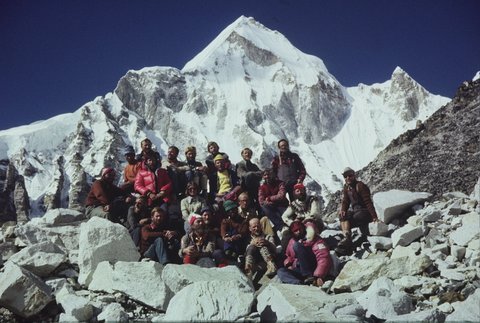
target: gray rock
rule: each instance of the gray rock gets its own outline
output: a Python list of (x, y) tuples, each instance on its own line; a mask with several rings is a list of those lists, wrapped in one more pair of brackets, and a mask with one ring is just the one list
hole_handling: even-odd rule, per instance
[(41, 277), (47, 277), (59, 266), (67, 261), (67, 256), (64, 251), (55, 244), (49, 241), (45, 241), (37, 244), (26, 247), (19, 252), (11, 256), (8, 260), (20, 266)]
[(408, 314), (400, 315), (386, 321), (387, 322), (405, 322), (412, 323), (421, 322), (440, 323), (445, 321), (445, 314), (441, 311), (437, 309), (429, 309), (431, 310), (426, 310), (418, 312), (413, 312)]
[(460, 215), (462, 212), (462, 206), (461, 202), (457, 200), (458, 201), (456, 201), (450, 205), (447, 209), (449, 215), (455, 215), (453, 216)]
[(423, 236), (423, 231), (422, 227), (416, 226), (418, 227), (415, 227), (409, 224), (408, 224), (393, 232), (391, 237), (392, 239), (393, 247), (396, 247), (397, 245), (404, 246), (408, 246), (409, 244)]
[(51, 294), (51, 290), (40, 278), (15, 264), (10, 262), (5, 265), (3, 273), (0, 274), (0, 307), (4, 307), (16, 314), (24, 318), (28, 318), (40, 312), (52, 299)]
[(98, 264), (97, 268), (92, 276), (92, 280), (88, 287), (91, 291), (104, 291), (109, 293), (120, 292), (132, 299), (159, 310), (166, 310), (169, 302), (173, 295), (170, 290), (161, 279), (163, 266), (157, 262), (150, 261), (146, 262), (127, 262), (119, 261), (112, 265), (107, 260)]
[(431, 204), (420, 210), (415, 213), (420, 216), (421, 216), (424, 222), (433, 222), (438, 221), (441, 217), (441, 211), (438, 209), (432, 204)]
[(339, 321), (343, 320), (350, 321), (355, 320), (355, 314), (363, 315), (364, 311), (359, 309), (359, 305), (355, 298), (361, 294), (359, 292), (349, 294), (329, 295), (319, 289), (312, 286), (307, 286), (284, 284), (269, 284), (257, 297), (257, 309), (260, 314), (263, 321), (305, 321), (310, 322), (317, 321)]
[(176, 294), (171, 300), (163, 320), (168, 322), (169, 321), (232, 321), (248, 315), (251, 311), (254, 300), (254, 291), (247, 288), (239, 288), (237, 281), (226, 281), (214, 280), (212, 281), (201, 281), (195, 282), (186, 286)]
[(367, 311), (367, 317), (373, 315), (380, 319), (386, 319), (386, 320), (394, 318), (399, 315), (410, 313), (414, 308), (412, 301), (409, 295), (402, 291), (389, 279), (384, 277), (380, 277), (374, 281), (366, 291), (356, 299)]
[(372, 236), (388, 236), (388, 225), (387, 225), (384, 223), (379, 221), (377, 222), (373, 222), (369, 223), (369, 231)]
[(450, 234), (450, 240), (455, 244), (462, 246), (466, 246), (474, 239), (480, 239), (480, 214), (476, 212), (471, 212), (461, 216), (462, 221), (462, 225)]
[(421, 255), (421, 256), (397, 258), (396, 259), (380, 258), (357, 260), (352, 260), (346, 263), (346, 264), (335, 281), (332, 288), (335, 292), (350, 291), (355, 291), (363, 289), (368, 286), (379, 277), (386, 277), (392, 279), (396, 279), (404, 275), (415, 275), (420, 273), (432, 264), (431, 260), (427, 256)]
[(103, 308), (101, 313), (97, 316), (97, 320), (99, 321), (112, 322), (129, 322), (129, 317), (128, 315), (120, 304), (116, 303), (112, 303), (110, 304), (109, 304)]
[(66, 316), (74, 318), (79, 321), (86, 321), (90, 320), (93, 316), (93, 307), (90, 303), (88, 299), (78, 296), (74, 294), (64, 294), (62, 295), (57, 295), (56, 299), (57, 303), (61, 305), (65, 312)]
[(377, 250), (388, 250), (392, 248), (392, 240), (391, 238), (376, 236), (368, 236), (368, 238), (367, 238), (372, 247), (373, 248)]
[(451, 304), (455, 310), (452, 314), (448, 315), (445, 322), (478, 322), (480, 317), (480, 289), (477, 289), (474, 294), (470, 295), (465, 301), (461, 302), (455, 302)]
[(387, 224), (397, 217), (403, 214), (413, 206), (419, 203), (427, 200), (431, 195), (430, 193), (420, 192), (411, 192), (399, 190), (391, 190), (386, 192), (381, 192), (374, 194), (373, 199), (374, 203), (379, 219)]
[(466, 279), (466, 275), (454, 269), (443, 269), (440, 271), (440, 275), (445, 278), (448, 279), (456, 281), (465, 281)]
[(453, 245), (451, 247), (451, 255), (458, 261), (462, 261), (465, 256), (466, 250), (466, 248), (461, 246)]
[(182, 265), (168, 264), (163, 269), (161, 278), (175, 295), (177, 293), (185, 287), (195, 282), (207, 282), (216, 280), (225, 282), (229, 281), (233, 281), (237, 283), (237, 288), (245, 288), (250, 291), (254, 290), (253, 286), (250, 280), (242, 273), (238, 267), (234, 266), (228, 266), (221, 268), (204, 268), (194, 265)]
[(86, 219), (84, 213), (75, 210), (69, 209), (59, 208), (55, 209), (48, 210), (42, 218), (45, 223), (51, 225), (57, 225), (70, 223)]
[(137, 261), (140, 256), (126, 228), (120, 225), (98, 217), (93, 217), (87, 222), (82, 224), (80, 228), (78, 264), (80, 269), (78, 281), (81, 284), (89, 285), (92, 276), (98, 264), (103, 261), (109, 261), (113, 263), (120, 261)]

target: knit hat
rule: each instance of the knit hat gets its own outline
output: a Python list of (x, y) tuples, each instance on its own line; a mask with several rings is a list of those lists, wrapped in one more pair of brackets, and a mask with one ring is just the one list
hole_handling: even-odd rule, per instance
[(295, 221), (290, 224), (289, 228), (292, 233), (301, 229), (304, 229), (305, 231), (305, 226), (302, 222), (298, 221)]
[(135, 155), (135, 152), (133, 146), (127, 146), (124, 151), (124, 155), (133, 154)]
[(190, 216), (189, 223), (191, 227), (194, 223), (196, 219), (203, 219), (201, 215), (195, 214), (193, 214)]
[(235, 202), (230, 200), (225, 200), (227, 201), (223, 202), (223, 207), (225, 211), (225, 212), (229, 212), (229, 211), (238, 207), (238, 206)]
[(107, 174), (113, 172), (115, 175), (115, 170), (113, 168), (105, 167), (107, 168), (103, 168), (101, 172), (101, 176), (102, 178)]
[(298, 183), (294, 185), (293, 188), (295, 190), (299, 189), (304, 190), (305, 190), (305, 186), (301, 183)]
[(218, 154), (214, 157), (214, 161), (221, 160), (225, 159), (224, 158), (224, 156), (223, 155), (219, 153), (220, 154)]
[(202, 215), (203, 213), (208, 211), (208, 212), (212, 213), (212, 209), (208, 206), (206, 206), (202, 208), (200, 212)]
[(347, 167), (343, 170), (342, 175), (344, 176), (350, 173), (356, 174), (355, 173), (355, 171), (349, 167)]

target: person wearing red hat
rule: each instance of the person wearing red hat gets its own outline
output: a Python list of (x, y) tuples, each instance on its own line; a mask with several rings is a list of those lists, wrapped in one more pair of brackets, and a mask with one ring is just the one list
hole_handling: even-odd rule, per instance
[(286, 253), (286, 258), (284, 262), (285, 268), (280, 268), (277, 272), (278, 276), (282, 282), (293, 284), (312, 284), (319, 287), (323, 285), (325, 278), (329, 273), (332, 264), (329, 249), (324, 240), (319, 235), (318, 229), (313, 221), (310, 220), (305, 223), (299, 221), (295, 221), (289, 226), (293, 236), (289, 242)]
[(86, 215), (89, 219), (94, 216), (105, 218), (113, 222), (117, 222), (126, 221), (126, 216), (128, 208), (128, 203), (130, 203), (131, 199), (125, 191), (115, 185), (114, 181), (116, 177), (115, 169), (106, 167), (102, 169), (100, 178), (93, 183), (85, 201), (86, 209)]
[(183, 259), (183, 264), (196, 264), (202, 267), (213, 267), (222, 263), (223, 258), (223, 252), (217, 247), (215, 235), (208, 230), (202, 216), (198, 214), (192, 214), (189, 221), (190, 227), (190, 231), (182, 237), (179, 254)]

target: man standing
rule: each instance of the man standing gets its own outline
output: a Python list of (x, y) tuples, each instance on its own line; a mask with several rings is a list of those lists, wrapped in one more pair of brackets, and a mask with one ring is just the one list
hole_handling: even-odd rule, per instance
[(167, 153), (167, 159), (162, 162), (162, 167), (167, 170), (169, 176), (172, 182), (172, 189), (175, 197), (179, 199), (183, 198), (185, 191), (186, 185), (186, 181), (185, 172), (188, 168), (186, 163), (178, 160), (179, 149), (175, 146), (169, 146)]
[(125, 221), (128, 207), (127, 203), (130, 203), (131, 198), (127, 196), (127, 194), (113, 183), (116, 176), (115, 170), (112, 168), (103, 168), (101, 172), (101, 178), (93, 183), (86, 199), (86, 215), (89, 219), (94, 216), (105, 218), (113, 222), (118, 222)]
[(285, 186), (290, 199), (293, 200), (293, 186), (297, 183), (302, 183), (304, 180), (306, 175), (306, 171), (303, 163), (300, 158), (297, 154), (290, 151), (288, 141), (285, 139), (281, 139), (277, 145), (279, 149), (279, 156), (276, 156), (272, 162), (272, 168), (274, 172), (279, 179), (285, 183)]
[(152, 156), (156, 158), (157, 160), (161, 160), (161, 158), (158, 152), (153, 150), (152, 147), (152, 143), (150, 139), (147, 138), (141, 141), (141, 153), (136, 156), (136, 160), (142, 163), (142, 168), (145, 168), (145, 161), (147, 156)]
[(241, 153), (243, 160), (236, 164), (236, 169), (237, 175), (241, 182), (242, 190), (248, 192), (252, 205), (258, 206), (258, 191), (262, 177), (262, 172), (256, 164), (252, 163), (251, 159), (253, 154), (252, 150), (248, 148), (244, 148)]
[(341, 227), (344, 237), (339, 243), (335, 250), (338, 255), (348, 255), (353, 252), (352, 247), (353, 249), (351, 230), (352, 227), (359, 227), (363, 235), (369, 235), (368, 224), (373, 221), (377, 223), (378, 219), (368, 186), (362, 182), (357, 180), (354, 170), (348, 167), (342, 173), (345, 180), (345, 184), (343, 190), (343, 196), (340, 213), (340, 221)]

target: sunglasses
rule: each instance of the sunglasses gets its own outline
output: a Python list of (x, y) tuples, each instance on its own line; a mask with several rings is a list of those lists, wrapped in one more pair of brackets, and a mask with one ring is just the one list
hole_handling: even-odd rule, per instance
[(344, 178), (354, 177), (354, 174), (346, 174), (348, 175), (344, 175)]

